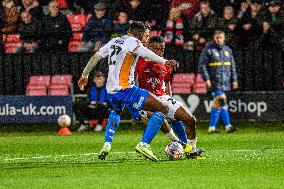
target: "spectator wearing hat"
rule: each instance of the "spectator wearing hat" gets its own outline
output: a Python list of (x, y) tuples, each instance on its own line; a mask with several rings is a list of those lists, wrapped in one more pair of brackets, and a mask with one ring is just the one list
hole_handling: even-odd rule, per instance
[(68, 48), (69, 41), (72, 35), (71, 27), (69, 22), (65, 16), (59, 12), (59, 6), (57, 2), (55, 1), (51, 1), (48, 6), (50, 13), (50, 14), (44, 17), (43, 22), (43, 37), (44, 37), (42, 45), (42, 50), (47, 51), (62, 51), (67, 52)]
[(81, 46), (79, 51), (81, 52), (85, 52), (95, 50), (95, 51), (99, 49), (102, 45), (109, 41), (113, 27), (112, 20), (107, 19), (106, 16), (106, 11), (107, 13), (106, 7), (103, 3), (99, 3), (94, 6), (95, 12), (88, 21), (85, 28), (84, 27), (83, 36), (83, 40), (85, 43)]
[(21, 21), (18, 28), (18, 31), (20, 35), (21, 45), (22, 46), (18, 48), (18, 52), (28, 52), (32, 53), (36, 51), (36, 49), (38, 49), (40, 43), (41, 37), (41, 24), (37, 19), (32, 17), (32, 15), (28, 12), (22, 12), (21, 15)]
[(261, 0), (252, 0), (250, 5), (250, 9), (248, 9), (238, 21), (237, 26), (240, 45), (242, 47), (249, 47), (253, 46), (257, 38), (261, 35), (262, 31), (262, 23), (263, 19), (262, 12)]

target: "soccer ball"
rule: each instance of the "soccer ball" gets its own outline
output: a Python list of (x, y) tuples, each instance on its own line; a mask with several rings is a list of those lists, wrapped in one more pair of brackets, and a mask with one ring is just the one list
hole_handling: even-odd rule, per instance
[(177, 160), (181, 158), (184, 154), (184, 150), (182, 145), (180, 143), (176, 142), (172, 142), (166, 146), (165, 150), (166, 156), (169, 158), (167, 159), (173, 160)]
[(58, 125), (61, 127), (66, 127), (70, 126), (71, 122), (71, 120), (70, 116), (69, 116), (65, 114), (60, 116), (59, 115), (58, 121)]

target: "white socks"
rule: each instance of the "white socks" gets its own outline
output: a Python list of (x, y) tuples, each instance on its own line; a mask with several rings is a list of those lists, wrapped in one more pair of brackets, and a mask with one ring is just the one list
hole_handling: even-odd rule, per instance
[(170, 132), (169, 132), (166, 134), (165, 134), (172, 142), (176, 142), (179, 141), (179, 140), (171, 128)]

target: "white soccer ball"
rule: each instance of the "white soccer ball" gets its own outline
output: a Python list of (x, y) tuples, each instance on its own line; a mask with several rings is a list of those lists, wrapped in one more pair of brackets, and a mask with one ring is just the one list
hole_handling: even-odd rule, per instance
[(58, 121), (58, 125), (61, 127), (67, 127), (71, 125), (71, 120), (70, 116), (69, 116), (65, 114), (60, 116), (59, 115)]
[(180, 143), (176, 142), (172, 142), (166, 146), (165, 150), (166, 156), (169, 158), (167, 159), (173, 160), (177, 160), (181, 158), (184, 154), (184, 150), (182, 145)]

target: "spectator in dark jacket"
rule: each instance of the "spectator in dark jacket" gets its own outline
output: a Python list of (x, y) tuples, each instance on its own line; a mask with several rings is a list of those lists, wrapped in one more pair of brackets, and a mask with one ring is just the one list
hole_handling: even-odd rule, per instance
[(226, 45), (227, 45), (232, 48), (236, 48), (237, 44), (236, 27), (237, 27), (236, 22), (236, 20), (234, 16), (234, 10), (232, 6), (226, 6), (224, 9), (223, 17), (219, 19), (218, 24), (218, 29), (224, 31), (226, 35)]
[(3, 22), (1, 28), (1, 33), (12, 33), (16, 32), (18, 20), (19, 20), (19, 14), (18, 7), (15, 5), (13, 0), (5, 0), (2, 2), (3, 8), (3, 13), (2, 11), (3, 17)]
[(131, 21), (145, 21), (146, 19), (145, 12), (146, 14), (147, 10), (145, 8), (146, 5), (141, 3), (141, 1), (139, 0), (130, 0), (130, 1), (126, 6), (126, 10), (128, 13), (130, 22)]
[(211, 39), (212, 39), (213, 34), (217, 26), (217, 17), (213, 10), (210, 8), (209, 1), (201, 1), (200, 4), (200, 12), (199, 12), (194, 16), (191, 24), (192, 34), (192, 38), (196, 41), (194, 42), (198, 45), (204, 46), (207, 41)]
[(284, 35), (284, 12), (281, 8), (280, 5), (281, 7), (280, 1), (276, 1), (274, 0), (270, 2), (268, 6), (268, 11), (264, 14), (264, 18), (263, 19), (268, 27), (270, 28), (270, 27), (274, 29), (274, 30), (278, 35), (283, 37)]
[(19, 52), (28, 52), (32, 53), (36, 51), (36, 50), (39, 46), (41, 38), (41, 24), (37, 19), (32, 17), (32, 15), (28, 12), (22, 12), (21, 15), (21, 21), (18, 28), (18, 31), (20, 35), (21, 45), (18, 49)]
[(121, 36), (126, 35), (129, 28), (128, 15), (126, 12), (122, 11), (121, 10), (118, 14), (117, 19), (113, 21), (114, 25), (113, 24), (114, 28), (114, 34), (113, 32), (112, 37), (117, 37)]
[(71, 27), (69, 22), (66, 17), (59, 12), (59, 7), (56, 1), (51, 1), (48, 6), (49, 10), (50, 10), (50, 14), (44, 17), (43, 22), (43, 37), (44, 37), (42, 45), (42, 50), (47, 51), (67, 51), (68, 47), (69, 41), (72, 35)]
[(106, 6), (102, 3), (99, 3), (94, 6), (95, 11), (95, 15), (91, 16), (84, 29), (83, 34), (83, 41), (86, 43), (82, 45), (82, 46), (79, 51), (83, 52), (90, 51), (94, 49), (95, 51), (99, 49), (101, 46), (109, 41), (111, 33), (113, 29), (113, 26), (112, 21), (106, 18)]
[(238, 11), (237, 18), (239, 19), (243, 16), (245, 12), (249, 11), (250, 7), (250, 1), (248, 0), (241, 0), (240, 5)]
[(37, 0), (22, 0), (22, 6), (20, 8), (20, 12), (27, 11), (25, 12), (30, 12), (33, 18), (37, 18), (38, 20), (42, 20), (43, 16), (44, 16), (43, 11), (43, 9)]
[(250, 9), (248, 9), (238, 21), (237, 26), (238, 33), (240, 45), (242, 47), (249, 47), (253, 46), (255, 41), (261, 35), (262, 31), (262, 20), (261, 5), (261, 1), (259, 0), (252, 0), (251, 2)]
[(168, 2), (164, 0), (144, 0), (143, 3), (147, 8), (144, 10), (146, 11), (144, 14), (146, 20), (146, 24), (150, 26), (152, 30), (158, 31), (157, 30), (161, 31), (163, 26), (164, 26), (165, 19), (168, 15), (169, 9), (169, 2)]

